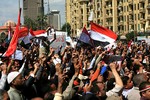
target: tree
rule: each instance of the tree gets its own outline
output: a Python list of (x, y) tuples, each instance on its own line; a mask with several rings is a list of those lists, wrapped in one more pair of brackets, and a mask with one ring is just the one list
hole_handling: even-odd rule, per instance
[(130, 41), (132, 38), (134, 41), (134, 31), (131, 32), (127, 34), (126, 33), (126, 37), (127, 41)]
[(40, 15), (42, 16), (37, 16), (36, 22), (38, 26), (39, 29), (46, 29), (48, 25), (46, 21), (47, 20), (47, 16), (45, 14), (44, 16)]
[(45, 15), (43, 16), (37, 16), (37, 19), (33, 20), (27, 17), (25, 17), (24, 24), (26, 26), (29, 28), (32, 28), (33, 30), (42, 29), (46, 29), (48, 25), (46, 21), (47, 20), (47, 16)]
[(33, 30), (37, 30), (37, 25), (35, 21), (27, 17), (25, 17), (24, 21), (24, 25), (28, 27), (28, 28), (32, 28)]
[(62, 27), (62, 31), (66, 31), (68, 36), (70, 36), (71, 32), (71, 25), (69, 23), (65, 23)]

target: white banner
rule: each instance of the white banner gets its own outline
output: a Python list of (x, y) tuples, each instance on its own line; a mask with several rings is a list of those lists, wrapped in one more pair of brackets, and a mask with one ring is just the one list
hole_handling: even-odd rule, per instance
[[(63, 49), (66, 45), (66, 41), (67, 33), (66, 32), (56, 31), (56, 39), (50, 46), (56, 49), (60, 46), (62, 46)], [(52, 33), (49, 37), (48, 35), (48, 40), (50, 41), (53, 37)]]

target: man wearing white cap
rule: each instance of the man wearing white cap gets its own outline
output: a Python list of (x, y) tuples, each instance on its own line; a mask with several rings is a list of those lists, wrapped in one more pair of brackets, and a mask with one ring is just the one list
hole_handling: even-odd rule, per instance
[(24, 83), (24, 79), (20, 73), (16, 71), (12, 72), (10, 72), (7, 77), (8, 84), (10, 84), (10, 89), (8, 90), (8, 94), (10, 98), (10, 100), (25, 100), (25, 98), (22, 94), (21, 91), (20, 91)]

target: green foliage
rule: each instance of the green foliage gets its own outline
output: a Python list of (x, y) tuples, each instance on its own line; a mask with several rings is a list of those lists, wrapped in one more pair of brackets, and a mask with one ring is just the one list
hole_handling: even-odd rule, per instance
[(117, 40), (120, 40), (121, 35), (119, 34), (117, 34)]
[(131, 41), (129, 40), (134, 39), (134, 32), (129, 32), (131, 33), (126, 34), (126, 37), (127, 41)]
[(27, 17), (25, 17), (24, 21), (24, 25), (28, 27), (28, 28), (32, 28), (32, 30), (37, 30), (37, 25), (35, 21)]
[(42, 18), (42, 16), (37, 16), (37, 19), (35, 20), (33, 20), (27, 17), (25, 17), (24, 21), (24, 25), (28, 27), (28, 28), (32, 28), (33, 30), (42, 29), (46, 29), (48, 25), (46, 21), (47, 20), (47, 16), (45, 14)]
[(62, 27), (62, 31), (65, 31), (65, 33), (67, 29), (67, 35), (70, 36), (71, 32), (71, 25), (69, 23), (65, 23)]
[(47, 20), (47, 16), (45, 14), (44, 16), (40, 15), (42, 16), (37, 16), (36, 22), (38, 27), (38, 29), (46, 29), (48, 25), (46, 21)]

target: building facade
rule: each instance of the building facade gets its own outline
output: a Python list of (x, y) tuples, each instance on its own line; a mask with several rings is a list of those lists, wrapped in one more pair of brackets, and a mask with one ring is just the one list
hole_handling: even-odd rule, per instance
[[(120, 35), (123, 35), (128, 33), (132, 31), (134, 31), (134, 33), (143, 32), (149, 32), (150, 28), (150, 0), (66, 0), (66, 21), (71, 25), (73, 37), (74, 36), (77, 34), (77, 30), (82, 30), (83, 26), (85, 26), (85, 24), (88, 28), (90, 27), (89, 24), (88, 18), (90, 14), (90, 13), (92, 10), (94, 14), (93, 21), (98, 24), (110, 29)], [(93, 2), (88, 2), (91, 1)]]
[(61, 22), (60, 11), (56, 10), (52, 10), (48, 15), (47, 13), (47, 23), (55, 29), (57, 30), (61, 30)]
[(23, 0), (23, 13), (24, 17), (27, 17), (33, 20), (37, 19), (37, 16), (41, 16), (44, 15), (44, 4), (43, 6), (44, 1), (42, 0)]

